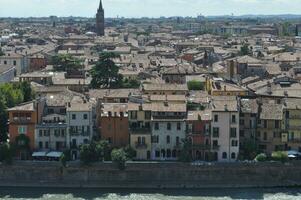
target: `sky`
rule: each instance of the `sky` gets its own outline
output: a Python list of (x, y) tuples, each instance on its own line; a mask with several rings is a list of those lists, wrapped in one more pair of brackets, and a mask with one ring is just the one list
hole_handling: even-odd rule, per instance
[[(301, 0), (102, 0), (105, 11), (105, 17), (135, 17), (186, 16), (192, 16), (194, 17), (200, 14), (207, 16), (226, 15), (230, 15), (233, 13), (234, 15), (257, 14), (263, 14), (267, 15), (274, 14), (301, 14)], [(100, 0), (0, 0), (0, 17), (47, 17), (51, 15), (61, 16), (71, 16), (94, 17)]]

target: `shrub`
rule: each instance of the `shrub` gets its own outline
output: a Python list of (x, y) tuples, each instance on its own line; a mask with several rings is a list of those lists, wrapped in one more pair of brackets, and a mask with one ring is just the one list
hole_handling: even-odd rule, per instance
[(8, 164), (11, 164), (13, 159), (13, 151), (10, 145), (6, 143), (2, 144), (0, 146), (0, 162), (4, 162)]
[(264, 153), (257, 155), (255, 158), (256, 161), (259, 162), (263, 162), (267, 160), (267, 158), (266, 154), (262, 154)]
[(202, 82), (193, 80), (191, 81), (190, 81), (187, 83), (189, 91), (190, 90), (204, 90), (204, 84)]
[(113, 163), (117, 164), (117, 165), (120, 170), (124, 170), (125, 168), (125, 164), (127, 160), (127, 156), (126, 152), (122, 149), (114, 149), (111, 153), (111, 155)]
[(284, 163), (288, 161), (288, 156), (286, 152), (282, 152), (278, 151), (279, 152), (273, 152), (272, 155), (272, 160), (276, 161), (280, 161), (280, 162)]

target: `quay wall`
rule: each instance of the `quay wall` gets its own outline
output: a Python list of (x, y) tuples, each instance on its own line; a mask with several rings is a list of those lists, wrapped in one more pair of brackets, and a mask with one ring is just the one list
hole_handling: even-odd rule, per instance
[(125, 170), (120, 170), (113, 164), (94, 164), (88, 167), (77, 164), (69, 164), (66, 169), (58, 163), (48, 163), (18, 162), (12, 165), (0, 165), (0, 186), (17, 187), (51, 187), (74, 188), (117, 188), (140, 189), (155, 189), (194, 188), (232, 188), (255, 187), (278, 187), (301, 186), (301, 162), (287, 164), (277, 163), (244, 163), (222, 164), (209, 164), (197, 166), (189, 164), (177, 163), (128, 163)]

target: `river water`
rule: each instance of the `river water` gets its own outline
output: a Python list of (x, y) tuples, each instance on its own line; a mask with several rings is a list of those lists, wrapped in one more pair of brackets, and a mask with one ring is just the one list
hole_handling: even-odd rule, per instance
[(12, 199), (55, 200), (82, 200), (80, 199), (97, 200), (233, 200), (263, 199), (270, 200), (301, 200), (301, 188), (290, 188), (256, 189), (201, 189), (195, 190), (108, 190), (86, 189), (54, 189), (26, 188), (0, 188), (0, 199), (6, 199), (8, 200)]

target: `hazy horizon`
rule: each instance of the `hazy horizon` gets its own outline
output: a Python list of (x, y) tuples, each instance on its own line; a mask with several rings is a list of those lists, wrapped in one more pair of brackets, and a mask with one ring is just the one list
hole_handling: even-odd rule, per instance
[[(166, 17), (177, 16), (181, 16), (185, 17), (190, 16), (195, 17), (199, 14), (206, 16), (212, 16), (233, 15), (237, 16), (246, 15), (274, 15), (291, 14), (300, 15), (301, 0), (164, 0), (103, 0), (103, 3), (105, 11), (105, 17), (124, 17), (129, 18), (152, 17), (156, 18), (162, 16)], [(0, 0), (0, 17), (47, 17), (53, 15), (61, 17), (75, 16), (82, 17), (94, 17), (99, 4), (99, 0), (22, 0)]]

